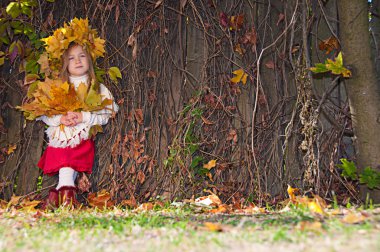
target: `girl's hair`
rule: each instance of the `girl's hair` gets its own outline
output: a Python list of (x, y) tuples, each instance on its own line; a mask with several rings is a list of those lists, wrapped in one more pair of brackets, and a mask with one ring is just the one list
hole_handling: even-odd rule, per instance
[[(68, 72), (69, 56), (69, 52), (71, 48), (78, 46), (80, 46), (79, 44), (74, 43), (70, 44), (67, 50), (66, 49), (62, 56), (62, 68), (60, 73), (60, 77), (64, 82), (69, 80), (70, 73)], [(82, 47), (84, 52), (85, 53), (88, 60), (89, 66), (88, 74), (89, 76), (88, 84), (90, 84), (92, 80), (96, 80), (96, 78), (93, 63), (91, 56), (87, 50), (86, 48)]]

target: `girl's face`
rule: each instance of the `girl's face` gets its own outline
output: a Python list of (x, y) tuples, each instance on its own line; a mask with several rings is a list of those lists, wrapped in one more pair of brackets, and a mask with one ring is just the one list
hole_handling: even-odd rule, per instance
[(70, 76), (79, 77), (77, 76), (82, 76), (88, 73), (89, 67), (89, 60), (87, 55), (83, 49), (82, 46), (78, 45), (77, 46), (71, 47), (68, 52), (68, 65), (67, 69)]

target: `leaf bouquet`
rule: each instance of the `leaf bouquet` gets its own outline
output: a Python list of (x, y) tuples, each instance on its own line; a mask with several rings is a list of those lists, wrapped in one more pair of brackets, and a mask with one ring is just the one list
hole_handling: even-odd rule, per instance
[(43, 115), (48, 116), (63, 114), (65, 114), (70, 111), (95, 111), (103, 109), (112, 104), (112, 100), (107, 98), (102, 100), (102, 95), (98, 94), (99, 85), (97, 82), (93, 81), (90, 86), (83, 83), (79, 84), (78, 88), (75, 88), (74, 85), (68, 83), (61, 80), (46, 79), (45, 81), (37, 81), (30, 86), (28, 93), (28, 100), (22, 106), (18, 106), (17, 109), (23, 111), (26, 119), (33, 120)]

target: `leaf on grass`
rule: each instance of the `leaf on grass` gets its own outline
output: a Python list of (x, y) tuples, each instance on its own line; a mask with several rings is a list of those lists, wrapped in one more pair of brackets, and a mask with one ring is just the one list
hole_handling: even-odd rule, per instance
[(36, 200), (31, 201), (27, 200), (24, 200), (21, 204), (21, 209), (28, 212), (30, 211), (34, 211), (36, 210), (35, 207), (37, 207), (39, 205), (40, 201), (34, 201)]
[(216, 165), (216, 160), (210, 160), (208, 163), (203, 165), (203, 169), (204, 168), (209, 170), (215, 167)]
[(358, 213), (350, 212), (342, 218), (342, 222), (348, 224), (355, 224), (363, 222), (368, 218), (364, 216), (360, 213)]
[(205, 228), (209, 231), (218, 232), (222, 232), (223, 230), (222, 225), (218, 223), (206, 222), (203, 223), (203, 224)]
[(153, 207), (153, 203), (149, 202), (145, 203), (144, 203), (139, 206), (136, 210), (139, 211), (148, 211), (152, 210), (154, 206)]
[(134, 199), (122, 200), (120, 204), (123, 206), (131, 208), (136, 208), (137, 206), (136, 200), (133, 198)]
[(298, 188), (293, 188), (289, 185), (288, 184), (287, 192), (289, 197), (292, 202), (295, 202), (296, 200), (296, 195), (299, 195), (300, 191)]
[(233, 74), (236, 75), (236, 76), (230, 79), (231, 82), (235, 84), (241, 82), (244, 84), (246, 84), (248, 75), (245, 73), (243, 69), (240, 69), (233, 71)]
[(210, 206), (218, 206), (222, 204), (222, 202), (217, 195), (213, 194), (211, 194), (211, 195), (199, 197), (200, 198), (195, 199), (195, 204), (199, 205)]
[(301, 221), (298, 226), (301, 231), (307, 231), (317, 233), (322, 233), (324, 231), (322, 227), (322, 223), (318, 221), (311, 222), (307, 221)]
[(98, 209), (103, 209), (112, 207), (114, 206), (114, 202), (111, 199), (110, 193), (105, 190), (103, 190), (97, 193), (90, 193), (88, 196), (88, 201), (90, 206), (100, 208)]

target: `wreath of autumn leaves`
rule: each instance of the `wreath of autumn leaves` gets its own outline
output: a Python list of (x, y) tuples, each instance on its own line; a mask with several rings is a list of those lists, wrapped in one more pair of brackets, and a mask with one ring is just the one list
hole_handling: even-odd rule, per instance
[[(85, 83), (81, 83), (76, 90), (72, 84), (63, 81), (58, 78), (58, 71), (62, 63), (61, 58), (63, 54), (69, 47), (71, 43), (79, 44), (86, 49), (94, 60), (99, 57), (103, 57), (105, 51), (104, 46), (105, 40), (99, 38), (97, 31), (89, 26), (87, 19), (81, 19), (75, 18), (68, 24), (64, 24), (64, 26), (55, 30), (52, 36), (42, 39), (45, 44), (45, 51), (41, 56), (38, 62), (42, 68), (40, 72), (46, 75), (45, 81), (34, 81), (29, 88), (26, 102), (17, 108), (24, 112), (25, 119), (33, 120), (42, 115), (51, 116), (61, 114), (65, 114), (69, 111), (94, 111), (103, 109), (107, 106), (112, 104), (112, 100), (108, 99), (103, 100), (101, 95), (97, 92), (99, 85), (94, 79), (89, 88)], [(52, 78), (47, 77), (52, 75)]]

